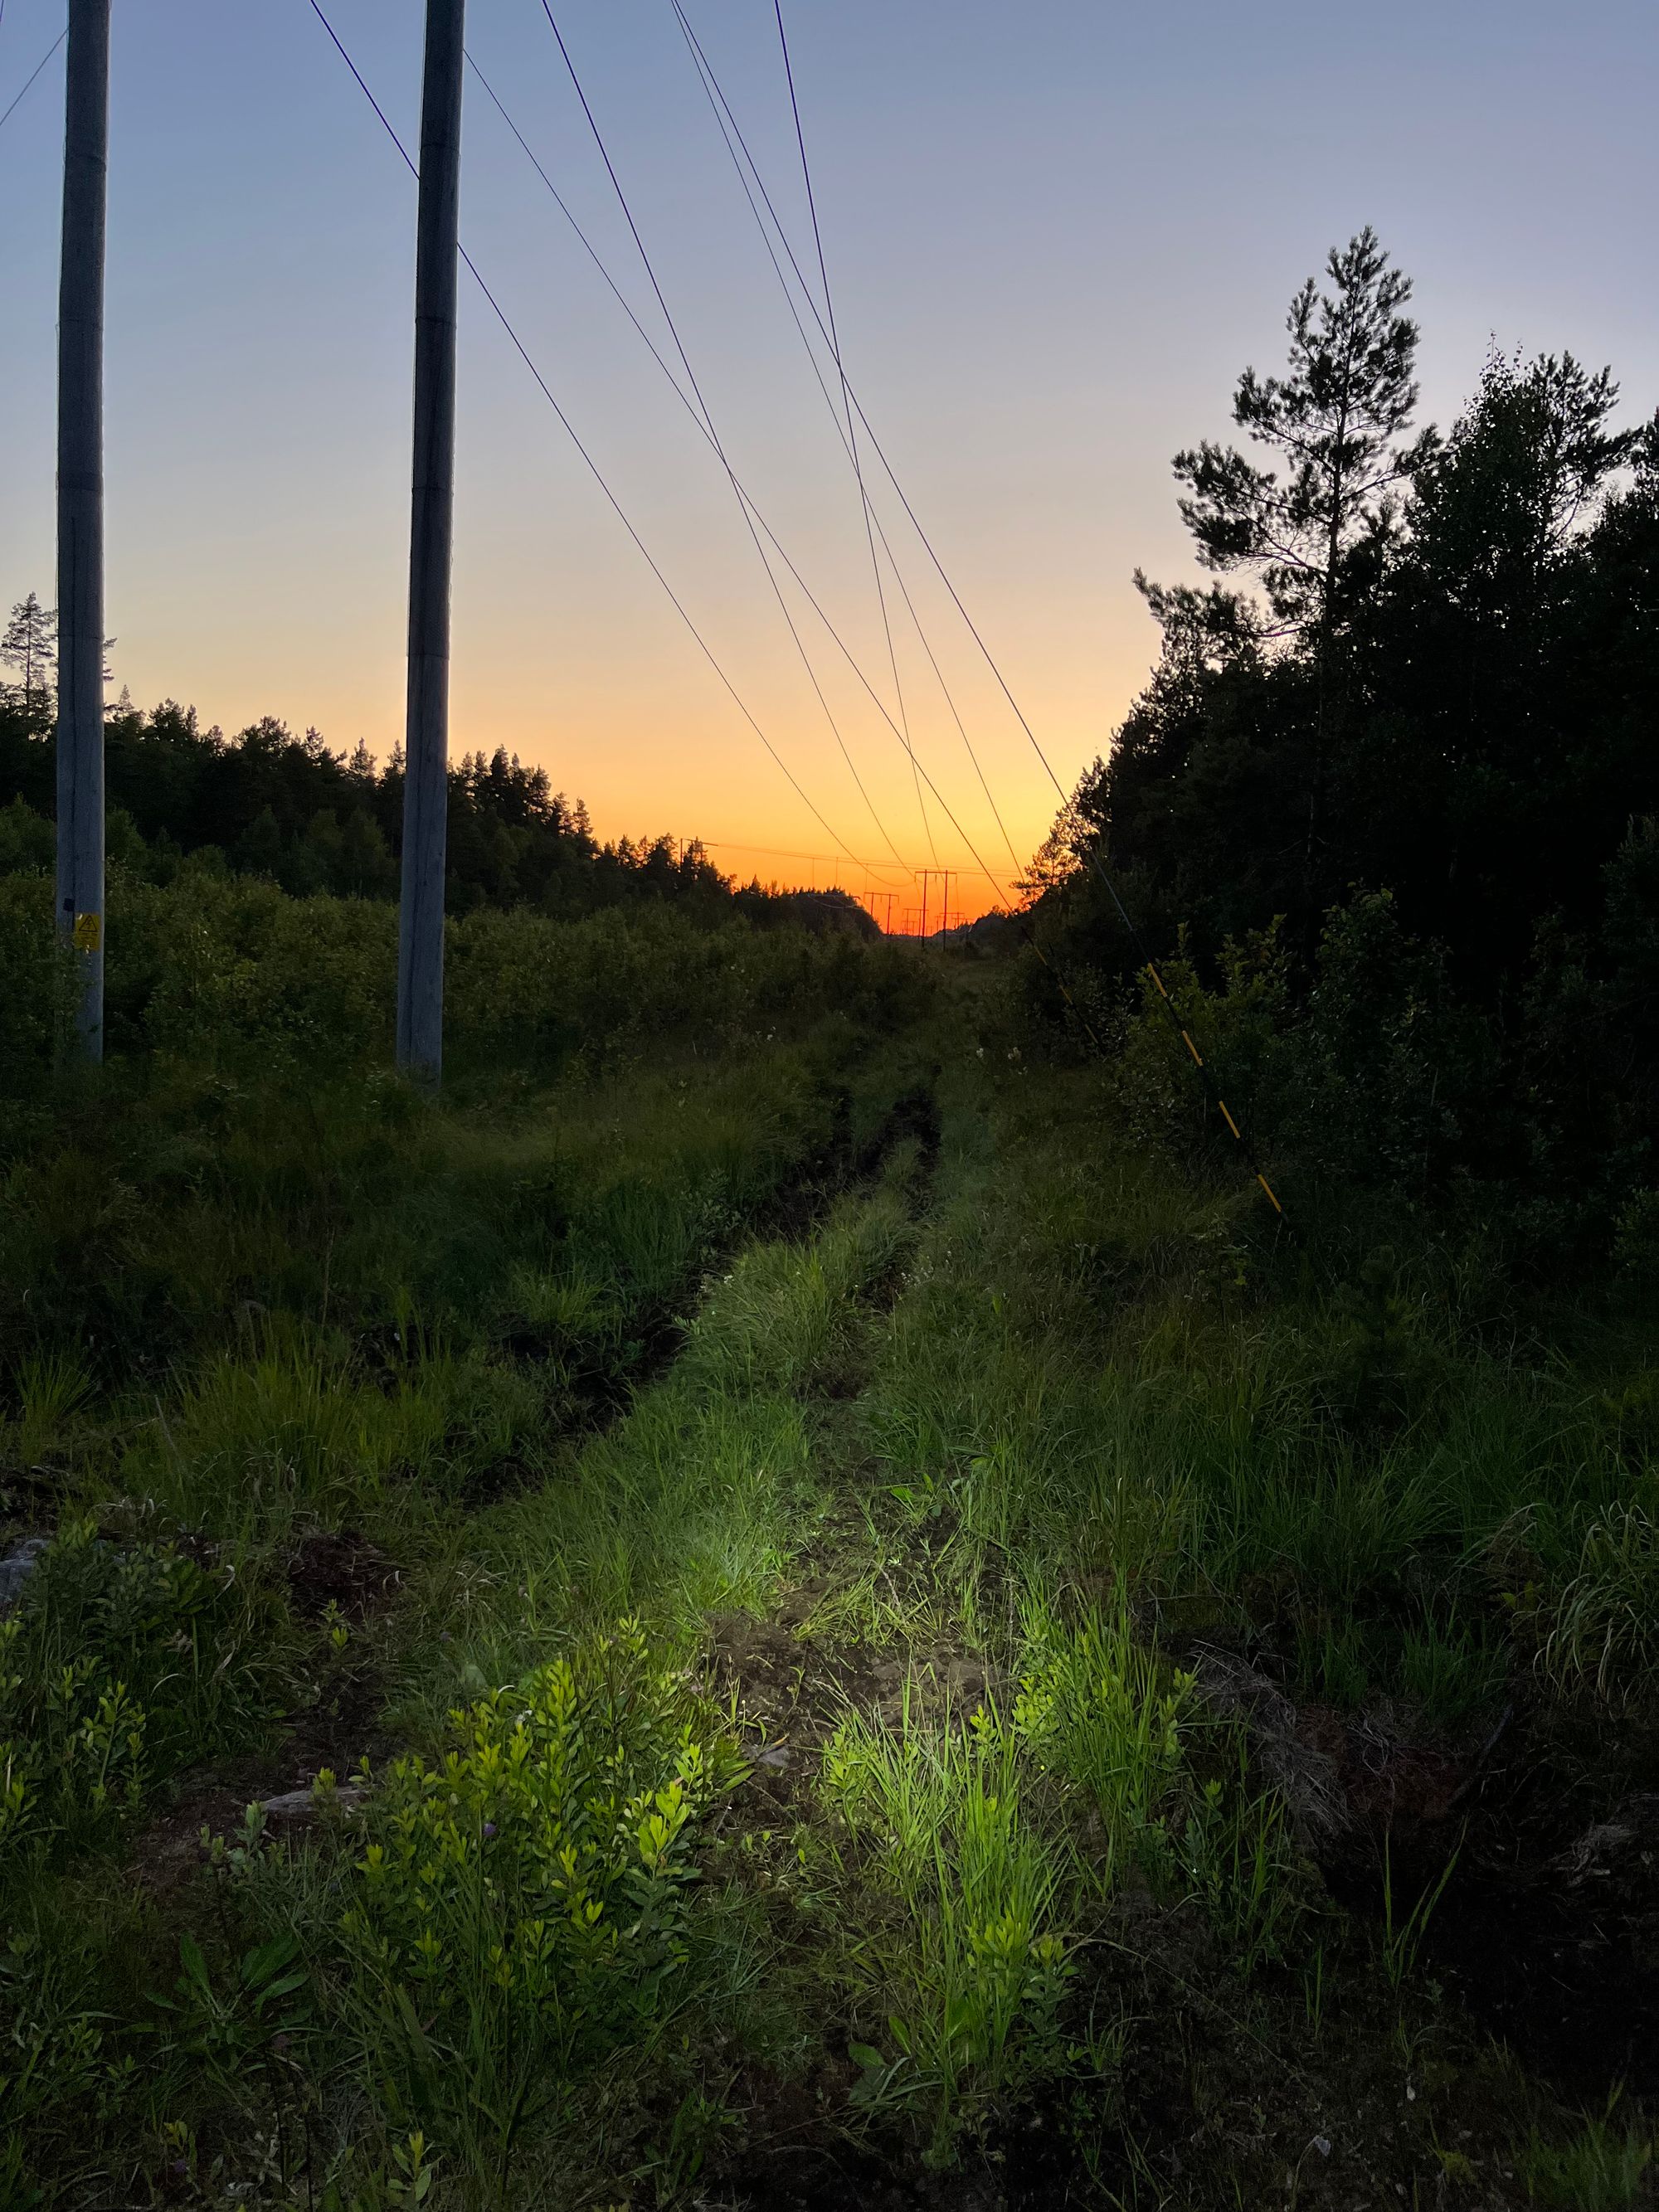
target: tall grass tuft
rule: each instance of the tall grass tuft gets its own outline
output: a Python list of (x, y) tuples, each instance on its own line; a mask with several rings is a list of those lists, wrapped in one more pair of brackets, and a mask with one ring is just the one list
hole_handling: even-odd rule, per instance
[(927, 2116), (933, 2156), (946, 2158), (957, 2133), (993, 2098), (1016, 2091), (1055, 2063), (1060, 2052), (1060, 2011), (1072, 1970), (1064, 1932), (1054, 1923), (1065, 1858), (1030, 1810), (1017, 1737), (990, 1710), (981, 1710), (966, 1729), (928, 1726), (907, 1705), (900, 1727), (890, 1730), (848, 1715), (824, 1749), (820, 1785), (847, 1838), (841, 1848), (844, 1905), (858, 1926), (841, 1966), (873, 2040), (854, 2049), (865, 2068), (864, 2102), (917, 2107)]

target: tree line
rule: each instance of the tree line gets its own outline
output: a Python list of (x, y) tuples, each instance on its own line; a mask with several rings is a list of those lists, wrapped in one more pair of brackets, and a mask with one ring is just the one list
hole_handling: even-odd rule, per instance
[[(268, 717), (228, 738), (171, 700), (143, 713), (123, 693), (105, 725), (111, 863), (163, 884), (185, 867), (266, 878), (288, 892), (386, 899), (398, 896), (404, 781), (401, 748), (380, 764), (362, 743), (349, 755), (331, 749), (314, 728), (300, 736)], [(583, 804), (552, 789), (547, 772), (499, 749), (469, 752), (450, 770), (447, 900), (451, 914), (525, 906), (563, 919), (638, 902), (665, 903), (714, 921), (737, 909), (760, 924), (785, 920), (875, 931), (849, 894), (781, 892), (736, 883), (716, 868), (699, 842), (659, 836), (599, 840)], [(55, 623), (33, 593), (15, 607), (0, 643), (9, 680), (0, 685), (0, 872), (52, 864), (55, 798)]]
[[(1139, 1020), (1138, 957), (1100, 877), (1107, 872), (1153, 947), (1176, 957), (1183, 989), (1271, 1139), (1311, 1169), (1502, 1216), (1519, 1241), (1642, 1237), (1648, 1212), (1659, 1222), (1659, 418), (1620, 427), (1615, 379), (1565, 353), (1492, 355), (1450, 429), (1420, 428), (1411, 285), (1367, 228), (1295, 295), (1285, 372), (1238, 379), (1231, 415), (1248, 447), (1204, 441), (1174, 458), (1182, 509), (1206, 584), (1137, 583), (1163, 631), (1158, 664), (1106, 753), (1085, 773), (1035, 865), (1028, 889), (1041, 936), (1095, 981), (1102, 1019)], [(1059, 1020), (1064, 1009), (1037, 969), (1032, 995)]]

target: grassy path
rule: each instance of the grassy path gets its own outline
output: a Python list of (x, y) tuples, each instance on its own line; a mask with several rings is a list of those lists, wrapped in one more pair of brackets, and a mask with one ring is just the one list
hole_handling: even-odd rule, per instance
[[(1402, 1554), (1436, 1525), (1411, 1455), (1364, 1449), (1310, 1407), (1332, 1346), (1312, 1356), (1251, 1285), (1241, 1209), (1095, 1146), (1102, 1101), (1089, 1081), (995, 1082), (964, 1059), (913, 1101), (878, 1165), (809, 1237), (751, 1244), (710, 1290), (676, 1366), (554, 1484), (483, 1517), (444, 1613), (472, 1688), (521, 1678), (541, 1654), (634, 1620), (689, 1701), (704, 1757), (736, 1762), (703, 1802), (695, 1917), (684, 1926), (677, 2000), (606, 2049), (566, 2123), (595, 2195), (755, 2204), (1078, 2204), (1377, 2203), (1453, 2184), (1469, 2203), (1530, 2203), (1523, 2154), (1553, 2109), (1435, 1979), (1429, 1939), (1456, 1825), (1407, 1817), (1397, 1880), (1340, 1911), (1332, 1885), (1376, 1847), (1346, 1781), (1295, 1714), (1274, 1733), (1269, 1679), (1248, 1656), (1257, 1559), (1273, 1557), (1316, 1620), (1343, 1587), (1357, 1615), (1395, 1570), (1383, 1506)], [(1395, 1795), (1433, 1758), (1454, 1773), (1480, 1699), (1480, 1655), (1439, 1682), (1440, 1708), (1364, 1721)], [(1643, 2142), (1616, 2127), (1576, 2138), (1563, 2154), (1642, 2172)], [(1329, 1685), (1312, 1676), (1304, 1712), (1332, 1726)], [(1536, 1485), (1548, 1469), (1522, 1447), (1513, 1480)]]
[[(540, 1376), (535, 1404), (470, 1442), (454, 1348), (424, 1343), (405, 1382), (291, 1355), (222, 1364), (143, 1447), (199, 1483), (282, 1425), (311, 1440), (316, 1495), (243, 1483), (242, 1558), (308, 1556), (339, 1593), (290, 1631), (330, 1732), (289, 1737), (289, 1758), (342, 1753), (298, 1813), (233, 1822), (222, 1780), (206, 1856), (191, 1844), (196, 1799), (141, 1832), (137, 1861), (41, 1881), (8, 1958), (17, 2063), (4, 2082), (15, 2202), (384, 2207), (846, 2207), (1617, 2205), (1642, 2202), (1648, 2150), (1637, 2104), (1584, 2120), (1577, 2082), (1521, 2028), (1494, 2045), (1486, 1986), (1444, 1934), (1480, 1909), (1509, 1804), (1486, 1802), (1493, 1739), (1543, 1744), (1542, 1722), (1504, 1718), (1534, 1651), (1494, 1584), (1493, 1546), (1520, 1510), (1579, 1516), (1612, 1480), (1606, 1419), (1559, 1376), (1437, 1339), (1425, 1314), (1385, 1320), (1289, 1282), (1236, 1192), (1196, 1190), (1115, 1142), (1103, 1079), (992, 1065), (942, 1030), (830, 1077), (779, 1077), (802, 1175), (757, 1168), (733, 1082), (661, 1083), (592, 1157), (615, 1164), (556, 1267), (514, 1261), (492, 1404)], [(750, 1219), (625, 1389), (558, 1422), (542, 1366), (550, 1340), (597, 1356), (628, 1328), (615, 1254), (644, 1282), (684, 1279), (693, 1172), (653, 1167), (678, 1116), (676, 1160), (725, 1153)], [(109, 1601), (98, 1537), (82, 1556), (92, 1607)], [(509, 1181), (544, 1192), (532, 1144)]]

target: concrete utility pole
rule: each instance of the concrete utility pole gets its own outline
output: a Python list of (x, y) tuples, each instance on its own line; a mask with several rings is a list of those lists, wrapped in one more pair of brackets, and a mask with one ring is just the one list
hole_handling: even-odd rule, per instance
[(428, 0), (417, 216), (415, 380), (404, 821), (402, 861), (397, 1046), (398, 1066), (434, 1085), (441, 1073), (450, 610), (453, 501), (459, 173), (465, 0)]
[(58, 692), (56, 743), (58, 817), (57, 896), (59, 935), (74, 951), (78, 987), (71, 1048), (95, 1064), (103, 1054), (105, 857), (104, 731), (104, 603), (102, 371), (111, 0), (70, 0), (58, 346)]

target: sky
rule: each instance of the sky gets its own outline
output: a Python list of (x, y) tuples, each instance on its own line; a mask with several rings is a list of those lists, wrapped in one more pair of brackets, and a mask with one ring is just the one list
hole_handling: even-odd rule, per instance
[[(1280, 366), (1285, 305), (1329, 248), (1370, 221), (1415, 284), (1425, 420), (1449, 421), (1496, 343), (1613, 363), (1631, 420), (1659, 403), (1654, 206), (1659, 197), (1659, 13), (1644, 0), (1261, 0), (1250, 10), (1207, 0), (783, 0), (846, 373), (909, 500), (1064, 787), (1106, 747), (1158, 649), (1131, 574), (1193, 575), (1170, 457), (1202, 435), (1224, 436), (1237, 373)], [(859, 490), (666, 0), (552, 0), (556, 16), (728, 459), (864, 673), (861, 680), (786, 576), (816, 696), (729, 480), (473, 75), (465, 94), (462, 238), (605, 479), (799, 792), (770, 756), (635, 544), (475, 285), (462, 278), (451, 749), (506, 746), (586, 801), (602, 835), (702, 836), (723, 868), (788, 883), (843, 883), (897, 927), (921, 908), (922, 867), (949, 867), (952, 916), (992, 904), (1047, 832), (1057, 793), (876, 465), (866, 477), (921, 628), (885, 566), (890, 659)], [(403, 726), (415, 185), (307, 0), (114, 0), (106, 353), (107, 607), (114, 676), (142, 706), (173, 696), (230, 732), (265, 714), (385, 755)], [(61, 52), (0, 132), (0, 600), (52, 591)], [(471, 0), (469, 50), (667, 359), (679, 363), (538, 0)], [(694, 22), (808, 274), (817, 269), (771, 0), (686, 0)], [(407, 144), (417, 144), (422, 11), (417, 0), (323, 0), (340, 36)], [(64, 0), (0, 0), (0, 111), (63, 27)]]

